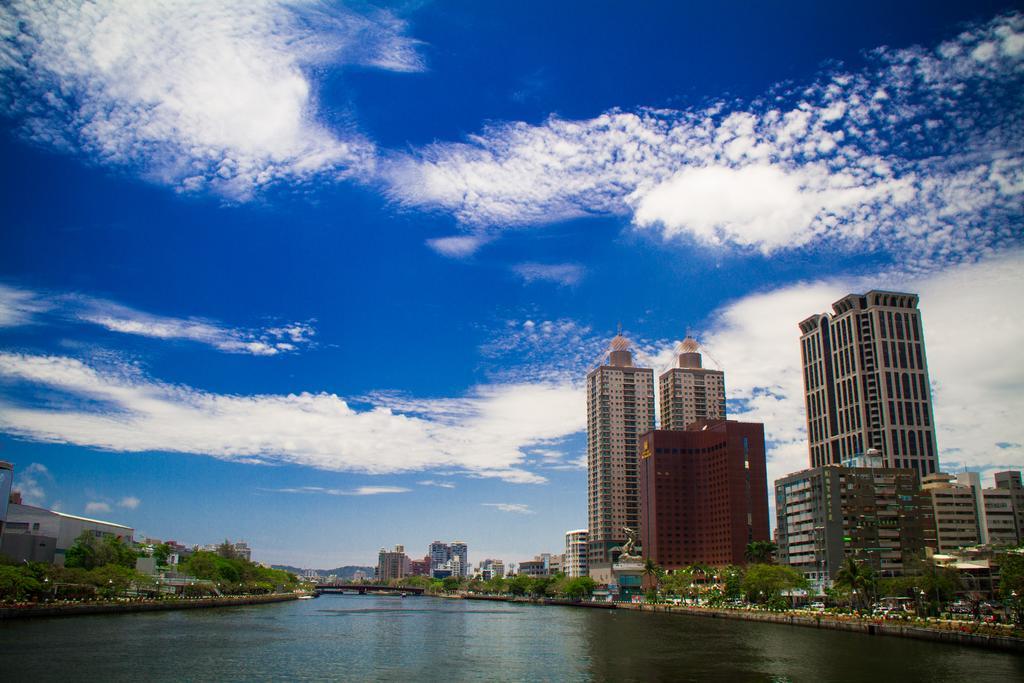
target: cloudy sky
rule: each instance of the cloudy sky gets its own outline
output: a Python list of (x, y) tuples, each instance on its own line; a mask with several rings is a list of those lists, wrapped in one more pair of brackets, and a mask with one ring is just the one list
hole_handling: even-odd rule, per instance
[(687, 329), (703, 342), (710, 363), (725, 370), (731, 416), (767, 425), (770, 479), (807, 466), (796, 323), (850, 292), (882, 287), (920, 292), (943, 469), (991, 471), (1024, 465), (1024, 317), (1024, 16), (1000, 2), (733, 3), (697, 8), (674, 2), (626, 8), (619, 3), (361, 3), (11, 0), (0, 9), (0, 458), (12, 461), (26, 501), (127, 523), (143, 534), (195, 544), (244, 537), (260, 560), (316, 567), (373, 563), (379, 546), (400, 543), (419, 556), (433, 539), (465, 540), (473, 562), (492, 556), (514, 561), (563, 547), (563, 531), (587, 525), (583, 380), (620, 322), (642, 361), (661, 371)]

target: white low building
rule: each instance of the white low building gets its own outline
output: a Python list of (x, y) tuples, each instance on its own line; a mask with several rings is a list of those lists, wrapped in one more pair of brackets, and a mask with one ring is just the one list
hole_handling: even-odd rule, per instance
[(9, 507), (0, 548), (0, 552), (16, 561), (47, 562), (60, 566), (64, 565), (66, 551), (70, 548), (83, 531), (91, 531), (96, 537), (114, 536), (127, 543), (133, 542), (134, 529), (125, 525), (73, 515), (28, 505), (12, 503)]

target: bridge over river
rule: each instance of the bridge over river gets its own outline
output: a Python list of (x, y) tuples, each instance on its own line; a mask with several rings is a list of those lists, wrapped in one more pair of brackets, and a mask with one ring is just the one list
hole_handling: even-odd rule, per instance
[(317, 583), (314, 587), (318, 593), (354, 593), (363, 594), (374, 593), (379, 594), (384, 593), (414, 595), (420, 595), (424, 592), (424, 588), (414, 587), (396, 587), (384, 585), (344, 583)]

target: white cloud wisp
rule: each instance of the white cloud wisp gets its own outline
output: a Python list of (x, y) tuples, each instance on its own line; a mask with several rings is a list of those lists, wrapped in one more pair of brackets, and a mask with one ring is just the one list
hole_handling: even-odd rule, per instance
[(923, 267), (984, 257), (997, 248), (1020, 243), (1019, 220), (1024, 181), (1024, 48), (1024, 15), (1012, 13), (966, 31), (934, 48), (879, 49), (872, 53), (873, 67), (859, 73), (829, 72), (807, 87), (783, 89), (748, 105), (720, 102), (704, 109), (609, 111), (593, 119), (572, 121), (553, 117), (538, 126), (519, 122), (493, 124), (462, 143), (436, 143), (410, 154), (391, 157), (382, 170), (390, 196), (401, 205), (448, 211), (476, 236), (514, 226), (543, 224), (595, 214), (628, 215), (638, 230), (653, 230), (668, 240), (683, 235), (702, 243), (759, 250), (765, 254), (814, 244), (881, 249), (912, 266)]
[(580, 431), (586, 423), (580, 389), (570, 384), (519, 384), (478, 386), (466, 397), (447, 399), (410, 399), (395, 395), (380, 395), (370, 410), (358, 411), (333, 393), (242, 396), (215, 394), (145, 379), (133, 367), (97, 368), (69, 357), (0, 353), (0, 377), (10, 383), (25, 383), (49, 390), (59, 405), (32, 406), (0, 401), (0, 429), (10, 434), (39, 441), (73, 444), (119, 452), (163, 451), (202, 454), (222, 459), (253, 463), (291, 463), (325, 470), (385, 474), (452, 468), (469, 476), (497, 478), (514, 483), (543, 483), (544, 477), (523, 468), (527, 449), (543, 445)]
[(81, 152), (101, 162), (137, 170), (150, 179), (186, 191), (206, 188), (242, 199), (259, 187), (281, 179), (300, 181), (325, 172), (340, 176), (373, 168), (375, 147), (359, 133), (331, 130), (318, 120), (317, 96), (310, 72), (322, 66), (353, 64), (394, 71), (422, 70), (416, 42), (404, 36), (405, 24), (386, 10), (361, 14), (343, 7), (269, 0), (254, 2), (240, 0), (200, 3), (177, 0), (95, 0), (15, 0), (0, 6), (0, 104), (20, 123), (24, 134), (35, 142), (65, 150)]

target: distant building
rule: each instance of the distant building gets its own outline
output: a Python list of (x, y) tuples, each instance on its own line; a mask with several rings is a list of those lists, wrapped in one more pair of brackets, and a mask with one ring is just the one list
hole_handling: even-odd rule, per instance
[(1010, 491), (1014, 509), (1015, 517), (1015, 524), (1018, 542), (1024, 542), (1024, 486), (1022, 486), (1022, 473), (1019, 471), (1004, 471), (995, 473), (994, 477), (996, 488)]
[(486, 559), (479, 565), (479, 575), (485, 582), (494, 578), (499, 578), (503, 577), (505, 568), (502, 560), (490, 559)]
[(659, 394), (661, 421), (661, 429), (679, 431), (701, 420), (726, 420), (726, 402), (724, 371), (702, 368), (702, 358), (697, 341), (689, 336), (676, 348), (678, 365), (668, 370), (659, 377)]
[(866, 294), (851, 294), (833, 304), (833, 314), (815, 314), (800, 323), (802, 367), (811, 467), (837, 464), (873, 449), (883, 453), (886, 467), (915, 469), (922, 478), (939, 470), (930, 385), (917, 294), (871, 291)]
[(922, 488), (931, 498), (937, 535), (938, 552), (944, 554), (950, 553), (963, 548), (980, 544), (982, 538), (979, 525), (977, 489), (969, 483), (960, 480), (954, 475), (938, 472), (924, 478)]
[(933, 515), (929, 494), (921, 492), (916, 470), (883, 467), (882, 457), (865, 456), (853, 459), (844, 465), (830, 465), (806, 470), (788, 475), (775, 482), (776, 534), (779, 562), (800, 570), (819, 592), (829, 587), (846, 558), (850, 557), (870, 565), (878, 575), (885, 577), (902, 575), (909, 562), (924, 557), (926, 547), (936, 547)]
[(1020, 536), (1017, 529), (1015, 503), (1013, 492), (1008, 489), (995, 487), (982, 489), (982, 494), (984, 506), (984, 516), (986, 528), (986, 543), (993, 545), (1006, 545), (1015, 546), (1020, 543)]
[(25, 561), (50, 563), (60, 566), (64, 565), (66, 552), (83, 532), (87, 531), (99, 538), (112, 536), (131, 544), (135, 529), (124, 525), (88, 518), (32, 506), (11, 503), (8, 507), (7, 518), (0, 544), (0, 553), (17, 562)]
[(420, 576), (431, 576), (431, 568), (432, 562), (429, 554), (420, 560), (412, 560), (410, 563), (410, 571), (411, 575)]
[(637, 481), (639, 436), (655, 427), (654, 380), (653, 369), (634, 367), (629, 341), (620, 334), (611, 340), (607, 355), (608, 363), (593, 370), (587, 375), (588, 496), (588, 566), (590, 574), (600, 583), (610, 583), (612, 579), (611, 566), (618, 548), (626, 541), (622, 527), (640, 528), (640, 516)]
[(536, 559), (519, 562), (519, 574), (521, 574), (536, 578), (548, 576), (547, 562), (542, 559)]
[(587, 548), (588, 544), (588, 530), (583, 529), (569, 531), (565, 532), (565, 558), (564, 573), (570, 577), (588, 576)]
[(666, 569), (678, 569), (694, 563), (713, 565), (740, 564), (745, 563), (745, 549), (750, 542), (769, 539), (768, 504), (763, 424), (721, 420), (695, 423), (683, 431), (654, 430), (641, 436), (640, 468), (641, 538), (643, 555)]
[[(464, 578), (469, 574), (468, 545), (461, 541), (455, 541), (449, 544), (439, 541), (435, 541), (430, 544), (428, 551), (431, 565), (431, 575), (437, 578), (441, 578), (452, 575)], [(442, 577), (439, 572), (443, 573)]]
[(376, 579), (382, 582), (387, 582), (396, 579), (401, 579), (408, 575), (410, 571), (410, 561), (404, 550), (404, 546), (400, 545), (396, 545), (393, 551), (389, 551), (381, 547), (379, 552), (376, 573)]

